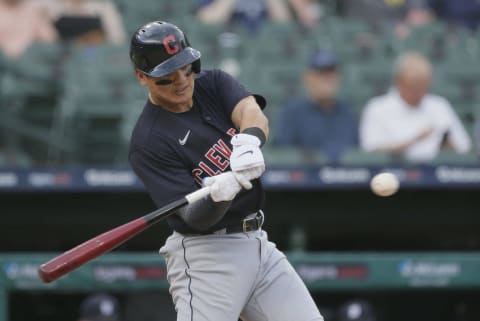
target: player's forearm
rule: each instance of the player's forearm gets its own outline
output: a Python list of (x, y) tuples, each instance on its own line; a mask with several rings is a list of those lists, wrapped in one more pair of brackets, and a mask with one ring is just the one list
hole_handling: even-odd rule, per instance
[(263, 132), (266, 138), (268, 138), (269, 130), (269, 124), (268, 120), (263, 112), (256, 102), (254, 97), (250, 96), (242, 100), (236, 107), (232, 115), (232, 119), (235, 125), (242, 131), (247, 128), (254, 127), (260, 128)]
[(206, 198), (198, 201), (191, 204), (179, 211), (178, 213), (185, 223), (196, 230), (200, 232), (206, 231), (212, 226), (222, 219), (229, 207), (230, 207), (231, 201), (214, 202), (210, 197)]
[(248, 128), (255, 127), (260, 128), (263, 132), (265, 136), (265, 138), (268, 138), (269, 132), (269, 125), (268, 120), (262, 112), (258, 110), (253, 110), (252, 112), (248, 113), (245, 114), (240, 125), (240, 130), (241, 132)]

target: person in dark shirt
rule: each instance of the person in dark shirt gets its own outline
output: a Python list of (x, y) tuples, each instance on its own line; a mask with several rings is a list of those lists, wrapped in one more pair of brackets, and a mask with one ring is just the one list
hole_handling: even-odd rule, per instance
[(358, 136), (357, 132), (358, 128), (357, 120), (349, 105), (337, 97), (340, 84), (340, 78), (339, 63), (335, 54), (325, 50), (317, 50), (312, 54), (308, 68), (304, 74), (304, 82), (307, 96), (293, 98), (288, 101), (279, 113), (273, 137), (273, 145), (280, 146), (294, 146), (303, 148), (320, 150), (332, 162), (337, 161), (346, 150), (357, 146)]
[(183, 208), (167, 219), (173, 232), (160, 250), (167, 263), (167, 278), (177, 314), (177, 320), (211, 320), (236, 321), (240, 319), (252, 321), (270, 320), (285, 321), (298, 321), (323, 320), (305, 285), (285, 257), (268, 238), (262, 227), (263, 221), (264, 193), (260, 178), (265, 169), (261, 148), (268, 136), (268, 121), (262, 111), (266, 104), (265, 99), (248, 91), (231, 76), (220, 70), (201, 70), (200, 52), (190, 46), (184, 33), (174, 24), (158, 21), (141, 26), (132, 36), (130, 54), (138, 81), (149, 89), (149, 97), (132, 133), (129, 157), (132, 168), (142, 181), (157, 206), (161, 207), (204, 186), (210, 186), (210, 195)]
[(105, 293), (95, 293), (88, 296), (81, 302), (78, 321), (122, 321), (119, 301), (117, 298), (109, 294)]
[(428, 3), (436, 15), (441, 19), (455, 26), (460, 27), (473, 32), (477, 32), (480, 22), (480, 2), (476, 0), (428, 0)]

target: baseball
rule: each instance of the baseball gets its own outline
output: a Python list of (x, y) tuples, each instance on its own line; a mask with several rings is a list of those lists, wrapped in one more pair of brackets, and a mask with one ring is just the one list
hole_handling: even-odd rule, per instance
[(392, 173), (384, 172), (385, 173), (380, 173), (374, 176), (370, 182), (370, 186), (372, 190), (376, 195), (385, 197), (390, 196), (397, 192), (399, 185), (399, 181), (397, 177)]

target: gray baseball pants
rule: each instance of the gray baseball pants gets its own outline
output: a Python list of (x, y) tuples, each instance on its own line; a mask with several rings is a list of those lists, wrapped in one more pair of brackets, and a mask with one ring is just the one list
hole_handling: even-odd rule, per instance
[(195, 236), (188, 236), (175, 232), (167, 239), (165, 244), (160, 250), (160, 254), (164, 256), (167, 266), (167, 276), (170, 286), (170, 291), (177, 313), (177, 321), (236, 321), (240, 318), (245, 321), (323, 321), (321, 314), (306, 287), (283, 253), (277, 249), (274, 243), (268, 241), (267, 233), (261, 229), (253, 232), (228, 234), (214, 234)]

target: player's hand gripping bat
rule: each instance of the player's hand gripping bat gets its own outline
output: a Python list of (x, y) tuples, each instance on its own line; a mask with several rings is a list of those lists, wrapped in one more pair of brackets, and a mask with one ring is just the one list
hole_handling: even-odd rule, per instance
[(157, 210), (110, 230), (91, 239), (63, 253), (40, 266), (38, 273), (43, 282), (47, 283), (53, 281), (77, 268), (95, 258), (117, 247), (129, 239), (138, 234), (150, 226), (162, 220), (175, 212), (182, 207), (201, 199), (210, 194), (210, 187), (207, 186), (189, 194), (178, 200), (172, 202)]

